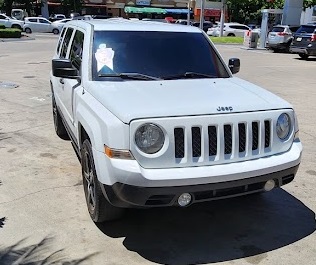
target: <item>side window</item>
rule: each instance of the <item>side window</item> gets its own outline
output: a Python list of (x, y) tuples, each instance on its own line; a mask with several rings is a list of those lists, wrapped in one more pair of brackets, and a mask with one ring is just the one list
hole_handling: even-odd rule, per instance
[(61, 34), (60, 35), (56, 51), (58, 55), (60, 53), (60, 49), (61, 43), (65, 33), (66, 29), (65, 26), (62, 30)]
[(29, 22), (37, 22), (37, 19), (30, 19), (32, 18), (28, 19)]
[(70, 59), (74, 67), (78, 70), (80, 70), (80, 68), (82, 60), (82, 56), (84, 39), (84, 33), (78, 30), (77, 30), (73, 39), (73, 40), (70, 52)]
[(42, 23), (49, 24), (50, 22), (44, 19), (39, 19), (39, 22)]
[(0, 15), (0, 19), (6, 19), (6, 17), (2, 15)]
[(68, 48), (71, 37), (73, 32), (73, 28), (71, 28), (69, 27), (66, 32), (65, 36), (63, 40), (61, 49), (60, 58), (66, 58)]

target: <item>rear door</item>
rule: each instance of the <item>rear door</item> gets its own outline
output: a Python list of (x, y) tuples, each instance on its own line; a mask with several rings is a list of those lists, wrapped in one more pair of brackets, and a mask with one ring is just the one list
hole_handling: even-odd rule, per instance
[(38, 31), (41, 32), (50, 32), (52, 31), (51, 26), (51, 22), (43, 18), (39, 18)]

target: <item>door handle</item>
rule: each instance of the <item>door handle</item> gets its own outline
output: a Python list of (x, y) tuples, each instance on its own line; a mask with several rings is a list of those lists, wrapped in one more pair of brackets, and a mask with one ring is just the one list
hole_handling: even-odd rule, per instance
[(61, 84), (64, 84), (64, 81), (62, 77), (59, 81)]

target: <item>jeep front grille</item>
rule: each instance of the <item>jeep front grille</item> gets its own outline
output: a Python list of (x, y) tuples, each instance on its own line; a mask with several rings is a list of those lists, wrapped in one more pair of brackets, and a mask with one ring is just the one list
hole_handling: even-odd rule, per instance
[[(263, 122), (260, 121), (256, 121), (245, 123), (244, 122), (235, 124), (225, 124), (221, 126), (217, 126), (213, 125), (206, 128), (196, 126), (188, 128), (183, 127), (174, 129), (174, 144), (175, 158), (183, 158), (187, 155), (187, 150), (185, 150), (186, 142), (187, 141), (191, 142), (192, 151), (190, 152), (192, 157), (195, 158), (201, 157), (203, 150), (203, 144), (208, 150), (209, 157), (220, 155), (221, 149), (226, 159), (228, 156), (246, 156), (246, 150), (257, 151), (262, 145), (265, 148), (269, 148), (271, 143), (271, 124), (270, 120), (264, 120)], [(186, 133), (189, 128), (191, 133)], [(250, 145), (252, 149), (248, 149)], [(222, 131), (223, 137), (220, 134)]]
[[(132, 121), (130, 127), (130, 146), (132, 154), (139, 164), (144, 168), (178, 168), (222, 165), (226, 164), (246, 161), (268, 157), (288, 151), (293, 143), (294, 131), (292, 127), (289, 137), (283, 140), (278, 137), (276, 131), (276, 122), (279, 116), (283, 113), (287, 113), (291, 118), (292, 124), (294, 124), (294, 114), (292, 110), (288, 109), (281, 109), (275, 110), (253, 112), (233, 113), (176, 117), (168, 117), (141, 119)], [(165, 142), (163, 148), (155, 154), (147, 155), (140, 151), (135, 144), (135, 132), (143, 123), (153, 123), (157, 125), (164, 131), (165, 137)], [(204, 174), (207, 175), (207, 169)]]

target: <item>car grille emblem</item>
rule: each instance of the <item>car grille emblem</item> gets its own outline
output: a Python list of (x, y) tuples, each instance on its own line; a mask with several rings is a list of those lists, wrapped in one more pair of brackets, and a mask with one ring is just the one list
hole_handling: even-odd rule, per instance
[(217, 109), (217, 111), (233, 111), (233, 107), (229, 106), (223, 107), (224, 106), (219, 106)]

